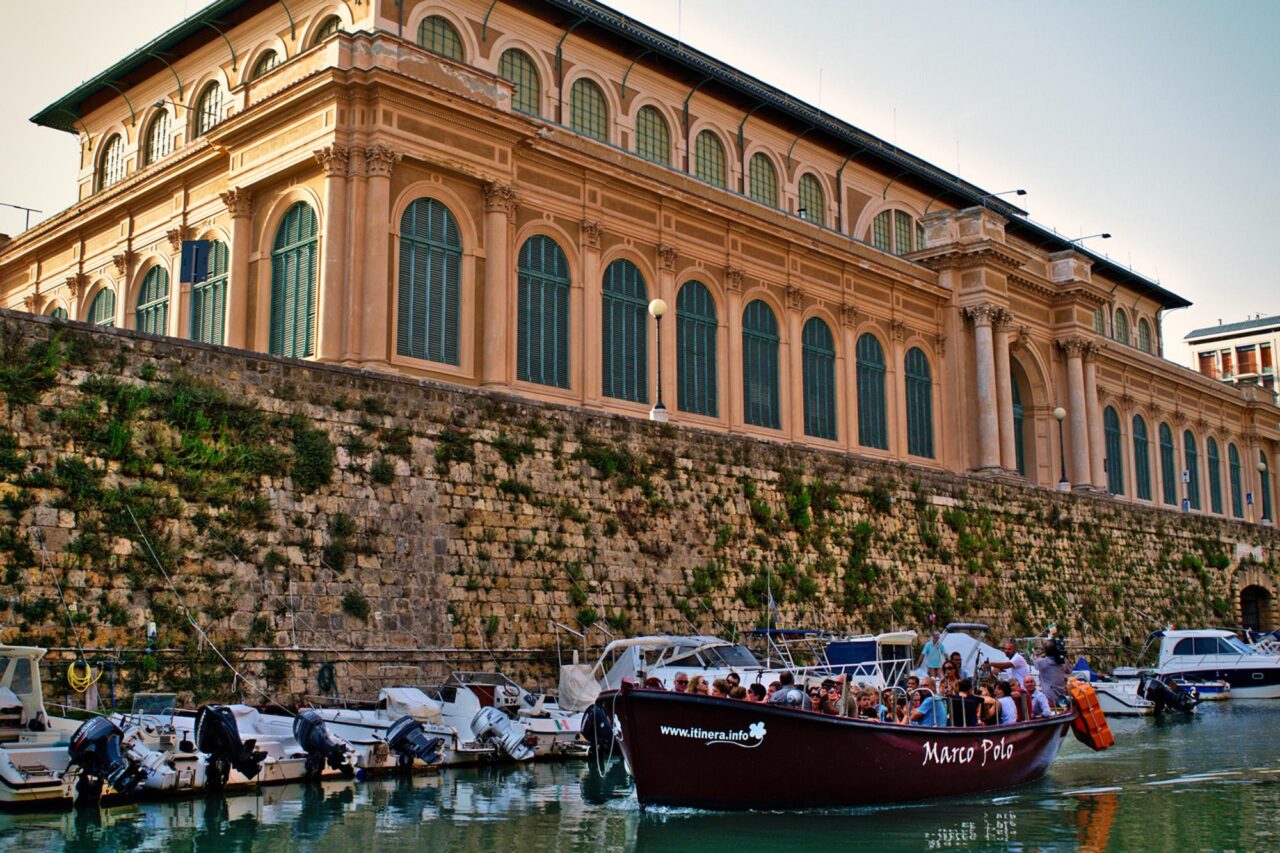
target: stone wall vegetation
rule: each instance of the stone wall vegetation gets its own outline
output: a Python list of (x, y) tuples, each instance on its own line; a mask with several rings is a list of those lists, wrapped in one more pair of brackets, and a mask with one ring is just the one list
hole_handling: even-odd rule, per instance
[(314, 694), (320, 665), (337, 662), (343, 693), (369, 696), (390, 679), (421, 680), (455, 666), (500, 664), (526, 680), (551, 676), (559, 622), (594, 637), (659, 631), (737, 634), (769, 623), (849, 631), (920, 630), (955, 619), (987, 621), (998, 635), (1036, 636), (1053, 624), (1076, 644), (1116, 651), (1160, 625), (1237, 625), (1243, 580), (1275, 591), (1275, 529), (916, 467), (558, 406), (369, 371), (305, 363), (2, 312), (0, 316), (0, 564), (0, 638), (66, 650), (82, 645), (115, 662), (121, 690), (176, 689), (189, 699), (229, 698), (247, 688), (216, 656), (201, 631), (255, 684), (281, 698)]

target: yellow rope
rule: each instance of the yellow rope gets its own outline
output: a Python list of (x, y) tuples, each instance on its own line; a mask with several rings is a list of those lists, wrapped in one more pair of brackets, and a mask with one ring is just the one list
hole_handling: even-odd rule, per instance
[[(83, 693), (103, 676), (101, 668), (95, 677), (92, 668), (85, 660), (75, 660), (68, 666), (67, 675), (67, 681), (70, 687), (77, 693)], [(83, 674), (79, 674), (77, 670), (79, 666), (83, 666)]]

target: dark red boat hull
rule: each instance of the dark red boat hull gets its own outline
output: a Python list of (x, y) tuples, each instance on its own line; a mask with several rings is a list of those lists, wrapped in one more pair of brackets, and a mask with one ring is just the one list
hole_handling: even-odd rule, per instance
[(737, 701), (628, 687), (603, 694), (598, 701), (620, 728), (620, 740), (641, 804), (726, 810), (837, 807), (903, 802), (970, 794), (1012, 787), (1036, 780), (1047, 772), (1075, 716), (1074, 712), (1022, 724), (974, 728), (937, 728), (886, 724)]

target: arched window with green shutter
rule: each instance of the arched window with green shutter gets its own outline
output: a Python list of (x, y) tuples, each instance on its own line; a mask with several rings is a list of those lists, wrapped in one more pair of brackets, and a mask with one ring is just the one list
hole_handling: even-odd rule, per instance
[(541, 116), (541, 92), (540, 77), (532, 60), (522, 49), (510, 48), (502, 54), (499, 64), (499, 76), (513, 84), (512, 108), (520, 112), (534, 116)]
[(552, 238), (536, 234), (525, 241), (518, 255), (517, 353), (517, 378), (521, 381), (569, 389), (570, 275), (568, 261), (563, 251)]
[(1108, 491), (1115, 495), (1124, 495), (1124, 465), (1122, 451), (1123, 446), (1120, 419), (1116, 410), (1111, 405), (1104, 408), (1104, 427), (1105, 465)]
[(1230, 486), (1232, 509), (1232, 515), (1237, 518), (1244, 518), (1244, 508), (1240, 456), (1237, 446), (1232, 442), (1228, 448), (1229, 482)]
[(1213, 513), (1223, 514), (1223, 505), (1221, 483), (1221, 468), (1218, 444), (1212, 436), (1206, 440), (1206, 452), (1208, 485), (1210, 500), (1210, 508)]
[(638, 267), (627, 259), (618, 259), (609, 264), (604, 273), (602, 300), (602, 393), (608, 397), (639, 403), (648, 403), (648, 364), (647, 353), (648, 297), (646, 284)]
[(1013, 430), (1015, 449), (1016, 470), (1021, 476), (1026, 476), (1026, 460), (1024, 436), (1025, 416), (1021, 396), (1020, 386), (1015, 377), (1011, 377), (1012, 406), (1013, 418)]
[(776, 170), (770, 158), (762, 152), (757, 152), (749, 160), (749, 175), (748, 194), (751, 199), (774, 208), (779, 207), (779, 191)]
[(695, 177), (716, 187), (723, 188), (727, 187), (727, 160), (724, 147), (717, 135), (709, 130), (703, 130), (697, 135), (695, 143)]
[(835, 362), (836, 356), (834, 339), (828, 325), (821, 318), (813, 317), (806, 322), (802, 331), (802, 362), (804, 429), (806, 435), (832, 440), (837, 440), (836, 394), (835, 387)]
[(64, 321), (68, 319), (68, 311), (60, 305), (56, 305), (52, 310), (48, 312), (48, 316), (55, 321)]
[(1273, 520), (1272, 505), (1271, 472), (1270, 463), (1265, 452), (1260, 451), (1259, 460), (1262, 464), (1261, 477), (1261, 487), (1262, 519), (1266, 521)]
[(444, 17), (432, 14), (420, 22), (418, 30), (418, 44), (425, 49), (459, 62), (465, 60), (462, 41), (455, 27)]
[(104, 287), (95, 295), (90, 305), (87, 318), (87, 322), (98, 326), (111, 327), (115, 325), (115, 294), (113, 289)]
[(1185, 466), (1188, 473), (1187, 494), (1190, 508), (1196, 510), (1201, 509), (1200, 494), (1200, 481), (1198, 467), (1198, 453), (1196, 440), (1191, 430), (1185, 430), (1184, 435), (1184, 452)]
[(669, 128), (666, 121), (656, 107), (647, 104), (636, 113), (636, 152), (642, 158), (662, 165), (671, 166), (671, 144)]
[(269, 49), (262, 54), (255, 63), (250, 76), (250, 80), (255, 80), (265, 75), (280, 65), (280, 61), (279, 54), (274, 50)]
[(1103, 308), (1096, 308), (1093, 317), (1094, 330), (1098, 334), (1105, 334), (1105, 312)]
[(319, 44), (330, 36), (341, 31), (342, 27), (342, 19), (336, 15), (332, 15), (324, 20), (312, 39), (312, 46)]
[(676, 304), (677, 366), (677, 406), (681, 411), (718, 418), (718, 360), (717, 347), (718, 319), (714, 299), (706, 286), (697, 281), (688, 281), (680, 288)]
[(1121, 308), (1116, 308), (1114, 314), (1113, 327), (1114, 339), (1127, 345), (1130, 343), (1129, 336), (1129, 325), (1127, 313)]
[(860, 446), (888, 450), (887, 415), (885, 384), (885, 362), (883, 348), (875, 336), (865, 332), (858, 340), (856, 346), (856, 365), (858, 408), (858, 433)]
[(192, 340), (218, 345), (223, 344), (229, 260), (229, 251), (225, 242), (211, 240), (208, 264), (208, 273), (205, 281), (191, 285), (191, 327), (190, 332)]
[(459, 330), (462, 248), (457, 222), (446, 206), (433, 198), (419, 198), (408, 205), (401, 217), (397, 304), (397, 353), (402, 356), (455, 365), (459, 364)]
[(269, 352), (274, 355), (296, 358), (310, 357), (314, 354), (317, 307), (317, 218), (314, 210), (306, 202), (297, 202), (288, 209), (277, 230), (272, 253), (272, 283), (269, 325)]
[(780, 342), (776, 317), (767, 304), (760, 300), (753, 300), (745, 309), (743, 315), (743, 344), (744, 420), (747, 424), (773, 429), (781, 429), (778, 354)]
[(825, 197), (820, 183), (816, 176), (810, 173), (803, 174), (798, 183), (798, 207), (797, 214), (805, 220), (826, 227), (826, 206)]
[(1135, 468), (1136, 492), (1138, 498), (1142, 500), (1152, 500), (1149, 440), (1149, 436), (1146, 421), (1139, 415), (1135, 415), (1132, 420), (1133, 438), (1133, 448)]
[(1137, 344), (1139, 349), (1144, 352), (1149, 354), (1153, 353), (1153, 348), (1151, 326), (1146, 318), (1141, 318), (1138, 323)]
[(608, 131), (609, 123), (608, 109), (603, 93), (594, 82), (584, 77), (575, 81), (571, 89), (570, 106), (570, 126), (575, 132), (596, 140), (607, 142), (609, 135)]
[(910, 253), (913, 249), (912, 241), (914, 234), (913, 222), (910, 214), (904, 211), (896, 210), (894, 214), (894, 254), (901, 255)]
[(904, 360), (904, 381), (909, 455), (925, 458), (934, 458), (931, 368), (926, 355), (921, 349), (914, 347), (906, 353)]
[(1167, 423), (1161, 423), (1159, 429), (1160, 455), (1162, 487), (1162, 496), (1165, 504), (1177, 506), (1178, 502), (1178, 484), (1179, 480), (1176, 468), (1174, 443), (1171, 430)]
[(195, 113), (196, 117), (196, 124), (195, 135), (200, 136), (206, 133), (222, 121), (225, 116), (225, 108), (223, 88), (219, 82), (214, 81), (209, 83), (203, 90), (197, 102)]
[(148, 270), (138, 291), (135, 314), (135, 330), (155, 335), (166, 335), (168, 328), (169, 279), (167, 270), (157, 265)]
[(96, 183), (99, 191), (106, 189), (122, 180), (126, 174), (125, 169), (124, 142), (119, 134), (113, 134), (103, 143), (98, 166)]
[(886, 210), (876, 215), (872, 223), (871, 242), (874, 247), (883, 251), (889, 251), (892, 244), (892, 225), (891, 221), (892, 211)]
[(167, 156), (172, 152), (173, 141), (169, 113), (163, 109), (156, 113), (148, 126), (144, 142), (142, 162), (144, 166), (155, 163)]

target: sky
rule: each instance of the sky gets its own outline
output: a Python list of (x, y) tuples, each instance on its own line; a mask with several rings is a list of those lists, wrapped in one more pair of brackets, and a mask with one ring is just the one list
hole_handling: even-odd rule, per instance
[[(1165, 316), (1166, 356), (1189, 364), (1182, 338), (1192, 328), (1280, 312), (1280, 274), (1273, 259), (1280, 179), (1275, 140), (1280, 139), (1280, 3), (1273, 0), (1072, 0), (1068, 2), (891, 0), (606, 0), (617, 9), (993, 192), (1025, 187), (1029, 193), (1016, 201), (1037, 221), (1073, 237), (1107, 231), (1114, 237), (1087, 243), (1196, 304)], [(0, 201), (41, 209), (33, 223), (74, 203), (77, 147), (73, 136), (29, 124), (29, 116), (201, 7), (203, 0), (62, 0), (36, 4), (2, 0), (9, 13), (0, 48)], [(23, 212), (0, 207), (0, 232), (14, 234), (24, 228)]]

